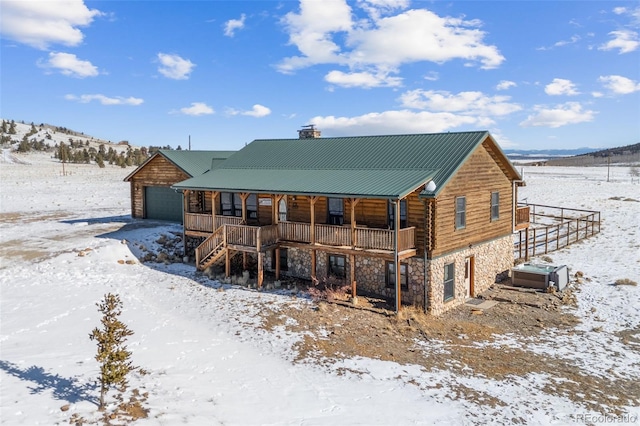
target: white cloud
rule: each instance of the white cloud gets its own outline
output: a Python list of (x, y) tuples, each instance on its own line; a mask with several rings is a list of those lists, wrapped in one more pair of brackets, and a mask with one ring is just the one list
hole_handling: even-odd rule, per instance
[(472, 125), (485, 126), (493, 124), (489, 121), (484, 121), (476, 117), (459, 115), (446, 112), (435, 113), (424, 111), (417, 112), (407, 110), (387, 111), (380, 113), (370, 113), (353, 117), (317, 116), (308, 121), (314, 124), (326, 132), (336, 136), (357, 134), (362, 135), (441, 132), (461, 126), (467, 127)]
[(595, 98), (600, 98), (604, 96), (604, 94), (602, 92), (594, 91), (590, 94)]
[(435, 81), (439, 80), (439, 73), (434, 71), (431, 71), (425, 75), (424, 78), (426, 80), (431, 81)]
[(78, 96), (70, 94), (65, 96), (65, 100), (76, 101), (82, 103), (88, 103), (92, 101), (97, 101), (103, 105), (130, 105), (137, 106), (143, 103), (145, 101), (141, 98), (129, 97), (128, 98), (122, 97), (108, 97), (104, 95), (100, 94), (86, 94)]
[(184, 107), (179, 110), (179, 114), (180, 113), (185, 115), (196, 116), (215, 114), (213, 108), (204, 103), (200, 102), (193, 102), (190, 107)]
[(195, 66), (190, 60), (181, 58), (179, 55), (172, 54), (158, 53), (157, 57), (161, 65), (158, 70), (161, 74), (168, 78), (179, 80), (183, 80), (188, 79), (190, 74)]
[(598, 48), (600, 50), (610, 50), (619, 49), (619, 54), (629, 53), (637, 50), (640, 45), (639, 37), (637, 32), (629, 30), (619, 30), (617, 31), (613, 31), (608, 34), (612, 37), (612, 39)]
[(335, 70), (328, 73), (325, 77), (325, 81), (343, 87), (360, 87), (364, 88), (383, 87), (399, 87), (402, 83), (402, 79), (398, 77), (392, 77), (385, 73), (358, 72), (346, 73)]
[(576, 95), (580, 93), (576, 89), (575, 84), (569, 80), (565, 79), (555, 78), (551, 81), (553, 82), (545, 86), (545, 93), (552, 96), (561, 95)]
[(509, 102), (511, 98), (508, 96), (489, 96), (485, 95), (481, 92), (475, 91), (462, 92), (455, 94), (444, 91), (426, 91), (419, 89), (410, 91), (401, 95), (400, 100), (403, 107), (418, 109), (426, 109), (436, 112), (449, 112), (482, 117), (494, 117), (507, 115), (522, 109), (520, 105)]
[(38, 65), (43, 68), (50, 68), (57, 69), (64, 75), (80, 78), (91, 77), (97, 76), (99, 73), (97, 68), (88, 61), (78, 59), (76, 55), (67, 53), (57, 52), (50, 52), (48, 61), (39, 61)]
[(227, 114), (232, 115), (239, 115), (250, 116), (258, 118), (264, 117), (271, 114), (271, 110), (269, 108), (259, 104), (254, 104), (251, 110), (246, 111), (236, 110), (232, 108), (227, 108)]
[(235, 31), (244, 28), (245, 24), (246, 15), (242, 13), (240, 19), (232, 19), (227, 21), (224, 26), (224, 35), (228, 37), (232, 37), (235, 35)]
[(516, 87), (517, 85), (515, 82), (506, 80), (502, 80), (497, 84), (496, 89), (497, 90), (507, 90), (513, 87)]
[(544, 127), (557, 128), (566, 125), (592, 121), (596, 113), (591, 110), (583, 110), (582, 105), (577, 102), (568, 102), (551, 108), (547, 108), (543, 106), (539, 105), (534, 106), (534, 114), (529, 115), (526, 120), (521, 122), (519, 126), (526, 127)]
[(625, 77), (617, 75), (610, 75), (608, 76), (603, 76), (599, 77), (598, 81), (602, 83), (607, 89), (615, 94), (630, 94), (637, 91), (640, 91), (640, 83)]
[(91, 24), (94, 18), (102, 14), (99, 10), (87, 8), (82, 0), (52, 1), (26, 1), (22, 0), (16, 1), (2, 0), (0, 18), (0, 31), (3, 36), (39, 49), (47, 49), (50, 44), (61, 44), (69, 46), (76, 46), (82, 42), (84, 35), (78, 27), (85, 27)]
[(568, 40), (562, 40), (555, 43), (551, 46), (549, 47), (540, 47), (535, 50), (539, 50), (544, 51), (547, 50), (552, 50), (553, 48), (560, 47), (572, 44), (574, 44), (581, 40), (581, 37), (578, 35), (574, 35)]
[[(386, 17), (381, 16), (409, 6), (405, 1), (364, 1), (355, 4), (369, 13), (369, 18), (353, 20), (351, 7), (343, 0), (327, 2), (312, 0), (301, 0), (299, 13), (288, 13), (282, 21), (289, 36), (289, 43), (299, 49), (300, 55), (283, 59), (278, 65), (278, 71), (285, 73), (290, 73), (302, 68), (320, 64), (334, 64), (348, 66), (352, 75), (365, 71), (371, 74), (398, 72), (398, 67), (403, 64), (425, 61), (440, 63), (462, 58), (467, 64), (478, 64), (482, 68), (495, 68), (505, 61), (496, 46), (484, 44), (485, 32), (481, 31), (479, 21), (448, 17), (441, 17), (426, 9), (414, 9)], [(363, 79), (364, 87), (370, 87), (370, 79)], [(372, 67), (378, 71), (371, 72)]]

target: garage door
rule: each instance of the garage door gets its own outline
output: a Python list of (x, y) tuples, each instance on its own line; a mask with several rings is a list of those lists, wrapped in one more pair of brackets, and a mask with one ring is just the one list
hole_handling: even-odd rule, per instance
[(182, 194), (177, 192), (169, 187), (145, 187), (145, 217), (149, 219), (165, 220), (182, 223)]

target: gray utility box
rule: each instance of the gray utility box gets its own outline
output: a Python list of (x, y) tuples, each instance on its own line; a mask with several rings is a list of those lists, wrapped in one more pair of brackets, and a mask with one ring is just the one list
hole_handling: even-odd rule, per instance
[(562, 290), (568, 285), (569, 279), (569, 272), (566, 265), (555, 266), (535, 264), (526, 263), (512, 268), (512, 285), (545, 290), (549, 287), (554, 286), (558, 291)]

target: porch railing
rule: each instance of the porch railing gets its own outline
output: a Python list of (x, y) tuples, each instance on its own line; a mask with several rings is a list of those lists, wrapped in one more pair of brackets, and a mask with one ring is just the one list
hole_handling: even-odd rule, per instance
[(280, 240), (293, 242), (310, 243), (310, 223), (292, 222), (278, 222), (278, 231)]
[(185, 230), (194, 231), (213, 232), (213, 217), (211, 213), (206, 214), (196, 213), (185, 213), (184, 218), (184, 226)]
[[(310, 243), (310, 224), (295, 222), (281, 222), (276, 225), (261, 226), (263, 227), (235, 224), (222, 224), (217, 229), (222, 229), (227, 244), (231, 245), (255, 248), (260, 251), (264, 247), (273, 245), (280, 241), (304, 243)], [(354, 247), (367, 250), (377, 250), (394, 251), (394, 230), (357, 227), (355, 231), (355, 241), (352, 241), (352, 227), (321, 224), (315, 224), (315, 238), (316, 243), (329, 246), (343, 247)], [(399, 251), (415, 248), (415, 227), (400, 229), (398, 236)], [(220, 217), (224, 221), (233, 221), (238, 218), (216, 216), (216, 223)]]
[(340, 246), (351, 246), (351, 227), (331, 225), (317, 224), (315, 226), (315, 232), (316, 242), (323, 245)]

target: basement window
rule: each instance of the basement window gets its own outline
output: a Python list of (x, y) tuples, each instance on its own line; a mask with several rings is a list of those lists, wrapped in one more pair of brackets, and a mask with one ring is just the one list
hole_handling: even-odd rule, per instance
[(454, 275), (455, 277), (454, 263), (450, 263), (445, 265), (444, 270), (444, 302), (451, 300), (455, 297), (455, 282)]
[(335, 277), (342, 278), (346, 278), (346, 257), (339, 255), (328, 255), (328, 274)]
[[(394, 262), (386, 262), (386, 283), (387, 287), (391, 288), (395, 288), (396, 282), (395, 270), (395, 266)], [(408, 283), (407, 264), (401, 263), (400, 266), (400, 271), (401, 289), (408, 289)]]

